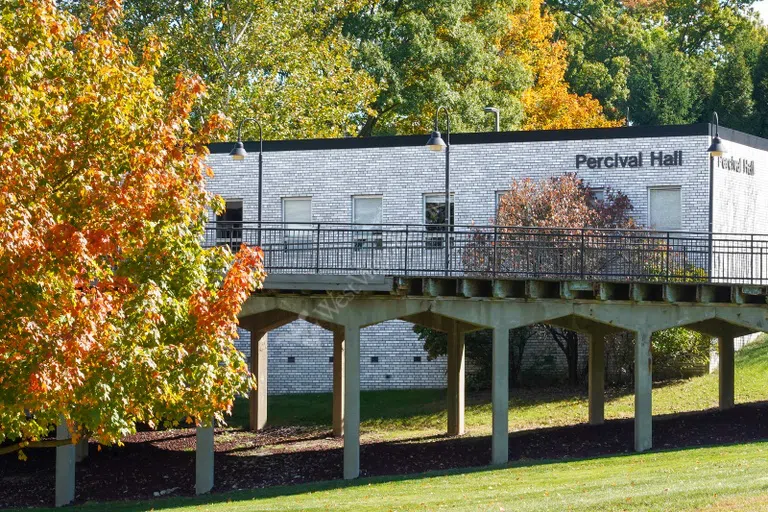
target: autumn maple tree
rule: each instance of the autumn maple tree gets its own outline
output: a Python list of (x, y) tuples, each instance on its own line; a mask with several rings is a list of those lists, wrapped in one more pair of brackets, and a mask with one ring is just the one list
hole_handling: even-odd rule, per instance
[(243, 247), (234, 258), (227, 249), (205, 249), (200, 246), (208, 209), (221, 206), (205, 189), (207, 140), (228, 125), (222, 116), (212, 116), (193, 131), (188, 117), (206, 89), (198, 78), (178, 75), (172, 94), (164, 95), (154, 81), (162, 49), (151, 43), (139, 58), (112, 32), (122, 14), (119, 0), (95, 2), (87, 28), (58, 9), (54, 0), (4, 0), (0, 8), (0, 313), (0, 454), (45, 444), (52, 426), (65, 420), (75, 442), (85, 435), (109, 444), (134, 431), (136, 422), (155, 423), (191, 417), (198, 421), (223, 420), (237, 393), (245, 393), (252, 384), (243, 356), (235, 349), (236, 315), (249, 292), (263, 280), (262, 252)]

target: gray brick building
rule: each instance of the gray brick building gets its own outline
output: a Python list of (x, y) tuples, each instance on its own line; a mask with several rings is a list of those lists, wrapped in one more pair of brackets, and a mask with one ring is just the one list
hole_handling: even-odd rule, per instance
[[(712, 202), (710, 198), (710, 124), (678, 126), (463, 134), (451, 135), (451, 188), (455, 224), (492, 224), (499, 195), (514, 179), (543, 178), (576, 172), (597, 194), (609, 187), (627, 193), (634, 207), (634, 215), (641, 225), (665, 230), (708, 231), (711, 222), (714, 231), (732, 233), (768, 233), (768, 140), (723, 128), (719, 129), (729, 152), (723, 157), (713, 159)], [(444, 201), (444, 154), (427, 150), (425, 136), (410, 136), (264, 142), (263, 222), (314, 222), (426, 224)], [(420, 342), (407, 322), (394, 321), (364, 329), (361, 338), (361, 389), (445, 387), (445, 360), (429, 361)], [(269, 333), (269, 393), (330, 392), (332, 387), (332, 333), (300, 320)], [(228, 156), (233, 144), (211, 144), (210, 164), (215, 174), (208, 187), (227, 201), (228, 208), (245, 222), (258, 220), (258, 143), (245, 143), (249, 153), (245, 161), (234, 161)], [(523, 369), (565, 373), (565, 358), (554, 342), (544, 336), (537, 336), (526, 351)], [(240, 347), (248, 353), (248, 331), (241, 331)]]

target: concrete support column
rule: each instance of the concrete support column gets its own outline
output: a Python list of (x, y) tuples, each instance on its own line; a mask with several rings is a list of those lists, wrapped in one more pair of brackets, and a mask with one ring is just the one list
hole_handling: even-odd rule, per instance
[[(75, 493), (75, 444), (65, 444), (56, 448), (55, 481), (55, 506), (60, 507), (68, 505), (74, 501)], [(56, 432), (56, 440), (69, 440), (71, 437), (66, 422), (62, 416), (60, 423), (57, 427)]]
[(87, 437), (82, 437), (75, 446), (75, 458), (76, 462), (81, 462), (88, 457), (89, 451), (89, 446)]
[(448, 424), (447, 433), (452, 436), (463, 435), (465, 431), (464, 424), (465, 394), (465, 346), (464, 333), (457, 330), (454, 321), (454, 326), (448, 333), (447, 364), (448, 368), (447, 379), (447, 408)]
[(345, 342), (344, 351), (344, 420), (343, 429), (344, 439), (343, 472), (344, 479), (353, 479), (358, 477), (360, 473), (360, 327), (355, 325), (351, 326), (347, 325), (344, 331)]
[(637, 331), (635, 341), (635, 366), (634, 370), (635, 388), (635, 408), (634, 443), (635, 451), (640, 452), (651, 449), (652, 445), (652, 358), (650, 350), (652, 331)]
[(345, 378), (344, 365), (345, 351), (345, 333), (344, 329), (338, 329), (333, 332), (333, 419), (333, 435), (337, 437), (342, 437), (344, 433), (344, 410)]
[(257, 384), (257, 389), (250, 391), (249, 408), (250, 406), (250, 429), (257, 432), (265, 427), (267, 419), (267, 403), (268, 389), (267, 384), (268, 362), (268, 336), (267, 331), (251, 331), (251, 373), (256, 376)]
[(589, 424), (594, 425), (604, 424), (605, 395), (604, 391), (605, 387), (605, 334), (598, 331), (589, 334), (588, 385), (589, 413)]
[(509, 327), (494, 327), (493, 331), (492, 356), (492, 465), (506, 464), (508, 460), (508, 413), (509, 391), (508, 384), (509, 378), (508, 374), (509, 366)]
[(735, 368), (734, 361), (735, 356), (734, 341), (733, 336), (722, 336), (718, 338), (719, 364), (719, 406), (721, 410), (732, 408), (735, 402), (734, 397)]
[(214, 431), (213, 424), (211, 423), (207, 426), (198, 426), (196, 430), (196, 494), (206, 494), (212, 490), (214, 483)]

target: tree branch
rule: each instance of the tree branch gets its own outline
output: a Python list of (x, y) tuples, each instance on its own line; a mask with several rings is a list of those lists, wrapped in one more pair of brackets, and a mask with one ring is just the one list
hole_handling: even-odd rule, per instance
[(28, 442), (24, 441), (11, 445), (3, 447), (0, 447), (0, 456), (16, 452), (26, 448), (53, 448), (70, 444), (74, 444), (71, 439), (64, 439), (60, 440), (47, 440)]

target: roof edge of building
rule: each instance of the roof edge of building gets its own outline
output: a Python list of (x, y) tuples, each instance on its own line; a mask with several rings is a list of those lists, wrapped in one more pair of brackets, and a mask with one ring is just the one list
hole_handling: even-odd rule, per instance
[[(711, 126), (708, 122), (684, 125), (647, 126), (525, 131), (461, 133), (451, 134), (451, 144), (459, 145), (549, 141), (615, 139), (709, 135)], [(412, 147), (425, 145), (428, 134), (418, 135), (384, 136), (290, 140), (264, 140), (263, 149), (270, 152), (398, 147)], [(725, 140), (768, 151), (768, 139), (720, 126), (720, 133)], [(233, 142), (218, 142), (207, 145), (211, 154), (228, 154), (233, 146)], [(248, 152), (258, 152), (258, 141), (245, 141), (244, 146)]]

